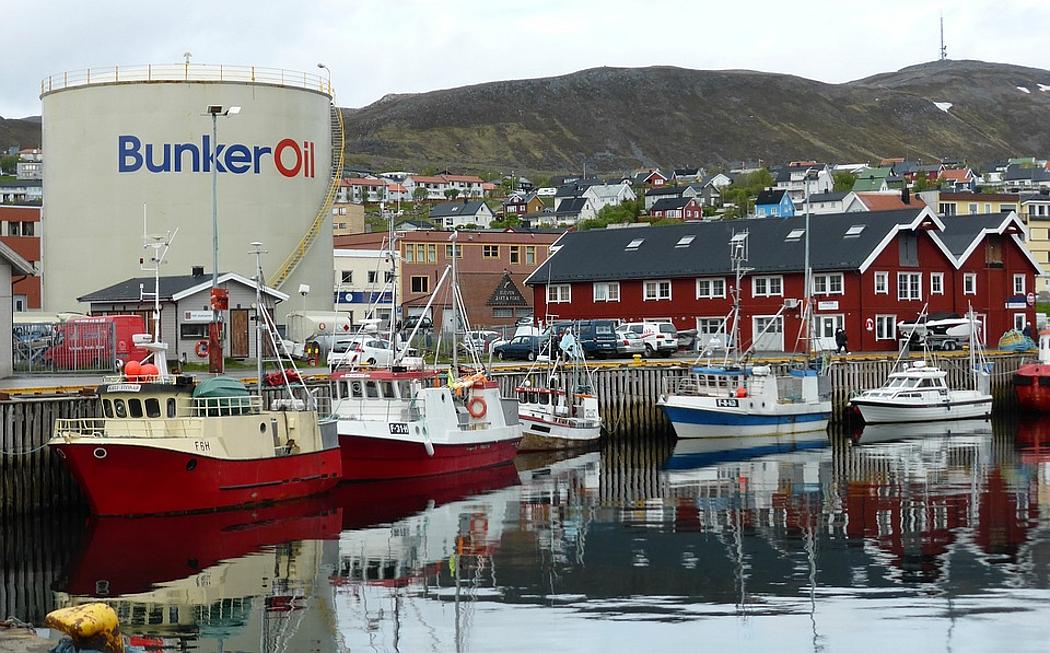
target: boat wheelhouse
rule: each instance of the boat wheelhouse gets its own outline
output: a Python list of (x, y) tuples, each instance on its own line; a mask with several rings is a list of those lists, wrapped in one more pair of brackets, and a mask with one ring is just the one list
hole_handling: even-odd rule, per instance
[(516, 387), (519, 409), (519, 417), (522, 422), (523, 438), (518, 450), (548, 450), (574, 448), (595, 442), (600, 437), (601, 423), (597, 398), (590, 391), (590, 386), (579, 386), (572, 392), (557, 388), (526, 386)]

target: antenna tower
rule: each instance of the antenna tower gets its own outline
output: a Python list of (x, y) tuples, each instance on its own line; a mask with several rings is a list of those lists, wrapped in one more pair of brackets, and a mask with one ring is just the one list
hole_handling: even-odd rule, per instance
[(939, 57), (941, 61), (945, 61), (947, 58), (947, 52), (945, 43), (944, 38), (944, 31), (943, 14), (941, 14), (940, 19), (940, 55)]

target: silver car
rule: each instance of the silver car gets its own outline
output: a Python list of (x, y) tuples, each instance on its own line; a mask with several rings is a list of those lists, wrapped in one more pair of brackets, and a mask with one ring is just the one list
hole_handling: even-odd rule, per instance
[(631, 331), (620, 331), (616, 333), (617, 341), (617, 354), (630, 356), (636, 354), (643, 354), (645, 351), (645, 346), (644, 339), (638, 334)]

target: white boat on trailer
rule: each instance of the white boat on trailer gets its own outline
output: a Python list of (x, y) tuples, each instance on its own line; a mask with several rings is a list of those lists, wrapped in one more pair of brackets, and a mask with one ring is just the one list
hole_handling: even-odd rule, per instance
[[(806, 364), (777, 375), (770, 366), (746, 365), (737, 345), (739, 334), (740, 289), (747, 259), (747, 232), (739, 232), (730, 239), (730, 257), (734, 265), (736, 283), (733, 289), (733, 309), (723, 322), (723, 332), (729, 331), (725, 357), (721, 364), (702, 364), (703, 353), (687, 376), (671, 380), (670, 385), (658, 402), (673, 426), (678, 438), (731, 438), (793, 434), (826, 430), (831, 414), (830, 379)], [(769, 327), (778, 322), (787, 308), (799, 305), (797, 301), (784, 305), (752, 341), (758, 341)], [(808, 296), (803, 305), (806, 325), (810, 324)]]
[(850, 403), (860, 414), (866, 423), (922, 422), (989, 417), (992, 406), (988, 366), (980, 349), (975, 320), (971, 311), (968, 317), (973, 326), (969, 332), (970, 352), (968, 362), (973, 381), (972, 389), (951, 389), (947, 381), (948, 371), (930, 364), (927, 360), (915, 361), (904, 361), (905, 347), (883, 386), (865, 391), (852, 399)]

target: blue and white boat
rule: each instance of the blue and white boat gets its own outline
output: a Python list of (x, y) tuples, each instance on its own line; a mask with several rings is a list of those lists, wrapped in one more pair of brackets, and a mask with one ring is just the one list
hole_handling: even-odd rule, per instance
[[(831, 415), (830, 378), (807, 366), (775, 373), (770, 366), (745, 364), (737, 346), (741, 281), (747, 270), (744, 266), (747, 260), (747, 232), (734, 234), (730, 242), (731, 256), (736, 274), (733, 309), (722, 324), (731, 326), (724, 344), (725, 356), (720, 364), (701, 363), (707, 351), (702, 352), (696, 364), (685, 377), (673, 379), (658, 402), (671, 422), (678, 438), (732, 438), (794, 434), (825, 430)], [(785, 309), (790, 306), (786, 303), (769, 324), (778, 322)], [(803, 307), (809, 322), (808, 296)], [(765, 331), (754, 336), (753, 341), (758, 341)]]

